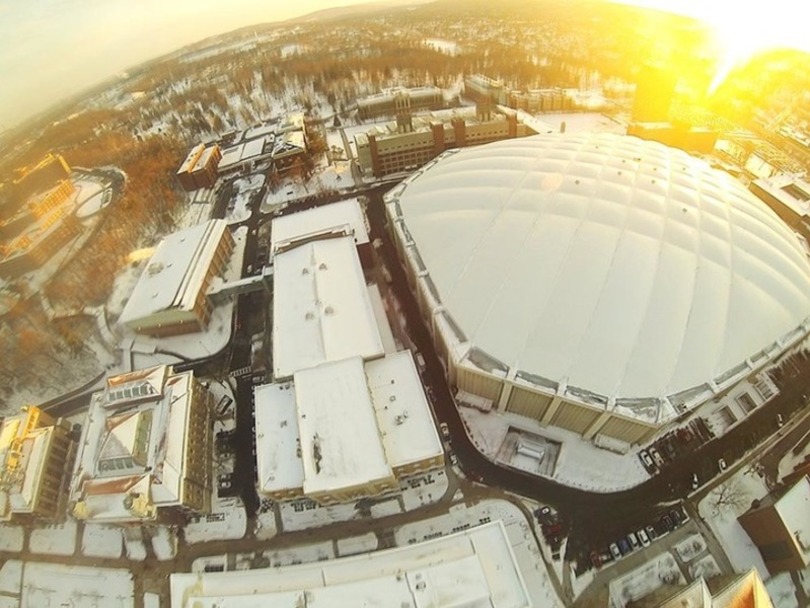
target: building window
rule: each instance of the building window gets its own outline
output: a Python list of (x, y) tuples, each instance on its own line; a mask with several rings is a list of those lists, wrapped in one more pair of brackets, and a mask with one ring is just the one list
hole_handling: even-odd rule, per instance
[(750, 395), (746, 392), (736, 397), (736, 401), (745, 412), (749, 413), (756, 408), (756, 404)]

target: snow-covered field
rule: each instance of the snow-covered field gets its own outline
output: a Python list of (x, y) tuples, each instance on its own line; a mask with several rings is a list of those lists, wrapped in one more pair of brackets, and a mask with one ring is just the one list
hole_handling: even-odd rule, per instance
[(378, 546), (378, 539), (374, 533), (369, 533), (359, 536), (345, 538), (337, 540), (337, 552), (340, 557), (348, 556), (360, 553), (365, 553), (375, 551)]
[(55, 524), (33, 530), (30, 535), (29, 542), (29, 547), (31, 552), (57, 555), (73, 555), (76, 548), (77, 523), (73, 520), (68, 520), (62, 524)]
[(630, 602), (644, 597), (664, 585), (682, 584), (686, 582), (673, 556), (668, 553), (663, 553), (627, 574), (610, 582), (610, 604), (612, 608), (623, 608)]
[(246, 532), (247, 520), (243, 504), (239, 498), (215, 498), (212, 507), (212, 511), (209, 515), (205, 515), (186, 525), (185, 530), (185, 539), (190, 544), (214, 540), (229, 540), (242, 538)]
[(90, 608), (132, 608), (134, 604), (134, 589), (131, 574), (128, 570), (116, 569), (96, 568), (28, 562), (24, 567), (21, 606), (43, 608), (51, 607)]
[(172, 559), (176, 556), (177, 550), (177, 541), (176, 537), (169, 528), (163, 527), (158, 527), (152, 535), (151, 542), (155, 554), (158, 559), (163, 561)]
[(0, 593), (10, 595), (18, 595), (20, 591), (22, 583), (23, 566), (23, 562), (18, 560), (6, 560), (0, 569)]
[(24, 537), (22, 528), (18, 526), (9, 524), (2, 524), (0, 527), (0, 551), (18, 552), (22, 550)]
[(87, 556), (102, 557), (114, 559), (121, 557), (123, 548), (122, 529), (116, 526), (87, 522), (84, 528), (82, 544), (82, 554)]
[(282, 549), (274, 551), (265, 551), (264, 555), (269, 561), (271, 567), (284, 566), (332, 559), (336, 557), (334, 551), (332, 542), (322, 542), (318, 543), (305, 545), (300, 545), (290, 549)]
[(713, 577), (721, 574), (721, 570), (713, 556), (708, 555), (688, 565), (689, 575), (695, 580), (701, 577), (707, 580)]
[(679, 558), (684, 562), (689, 562), (706, 550), (706, 542), (700, 534), (693, 534), (681, 541), (673, 547)]

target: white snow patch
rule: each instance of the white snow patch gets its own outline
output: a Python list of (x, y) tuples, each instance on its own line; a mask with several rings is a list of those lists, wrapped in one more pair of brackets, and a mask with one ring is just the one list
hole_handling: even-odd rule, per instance
[(110, 558), (113, 559), (120, 558), (123, 550), (123, 541), (121, 528), (103, 524), (87, 522), (84, 529), (82, 545), (82, 554), (89, 556)]
[(796, 595), (796, 589), (789, 572), (785, 572), (772, 577), (764, 582), (773, 605), (777, 608), (800, 608)]
[(378, 539), (374, 533), (370, 532), (363, 535), (345, 538), (337, 540), (337, 554), (341, 557), (370, 552), (377, 550), (378, 544)]
[(348, 521), (359, 518), (360, 514), (353, 503), (328, 506), (322, 506), (310, 501), (296, 501), (298, 502), (283, 503), (279, 504), (283, 529), (289, 531), (321, 527), (331, 523)]
[(23, 569), (23, 562), (19, 560), (7, 560), (0, 569), (0, 593), (10, 595), (18, 595), (21, 589)]
[(73, 566), (29, 562), (25, 564), (23, 580), (22, 606), (41, 607), (69, 606), (73, 608), (132, 608), (134, 604), (134, 588), (131, 574), (128, 570)]
[(684, 539), (673, 547), (679, 558), (684, 562), (688, 562), (695, 558), (706, 550), (706, 542), (700, 534), (694, 534)]
[(715, 559), (712, 555), (708, 555), (698, 560), (688, 566), (689, 575), (695, 580), (702, 577), (707, 580), (715, 576), (722, 574), (721, 570)]
[(268, 540), (276, 536), (278, 532), (275, 519), (274, 511), (271, 509), (257, 514), (255, 535), (258, 540)]
[(630, 602), (644, 597), (664, 585), (682, 584), (686, 582), (673, 556), (668, 553), (663, 553), (623, 576), (613, 580), (609, 583), (611, 608), (623, 608)]
[(270, 562), (271, 567), (292, 565), (332, 559), (336, 557), (334, 551), (332, 541), (305, 545), (299, 545), (292, 549), (285, 549), (273, 551), (265, 551), (264, 555)]
[(185, 539), (190, 544), (214, 540), (223, 540), (240, 539), (245, 535), (247, 523), (245, 511), (240, 498), (216, 498), (213, 502), (212, 510), (210, 514), (197, 517), (185, 526)]
[(22, 527), (10, 524), (2, 524), (0, 527), (0, 551), (17, 552), (22, 551), (24, 536)]
[(143, 608), (160, 608), (160, 596), (154, 593), (145, 593), (143, 597)]
[(55, 524), (32, 530), (29, 539), (29, 547), (32, 553), (39, 553), (68, 556), (73, 554), (75, 550), (77, 527), (75, 520), (69, 520), (61, 524)]
[(173, 559), (177, 552), (177, 541), (176, 537), (169, 528), (163, 527), (159, 527), (154, 532), (151, 539), (153, 550), (157, 558), (162, 561)]

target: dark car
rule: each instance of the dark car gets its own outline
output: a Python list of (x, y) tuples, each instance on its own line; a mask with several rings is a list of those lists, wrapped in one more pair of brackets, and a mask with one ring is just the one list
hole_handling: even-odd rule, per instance
[(669, 514), (674, 524), (674, 527), (678, 527), (684, 523), (684, 519), (682, 514), (679, 509), (674, 509), (669, 512)]
[(620, 538), (617, 543), (619, 549), (622, 556), (626, 555), (632, 551), (631, 547), (629, 543), (626, 538)]
[(663, 528), (666, 532), (670, 532), (676, 528), (677, 526), (674, 525), (672, 520), (669, 515), (664, 514), (660, 521)]

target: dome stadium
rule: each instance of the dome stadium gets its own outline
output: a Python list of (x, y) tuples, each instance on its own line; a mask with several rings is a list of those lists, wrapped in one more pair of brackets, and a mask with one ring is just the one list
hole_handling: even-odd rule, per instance
[(810, 328), (810, 263), (796, 235), (767, 207), (734, 178), (681, 151), (654, 142), (610, 134), (550, 134), (445, 152), (386, 195), (387, 216), (411, 285), (431, 329), (450, 382), (461, 395), (591, 437), (598, 433), (635, 444), (650, 436), (666, 422), (751, 375), (806, 336)]

